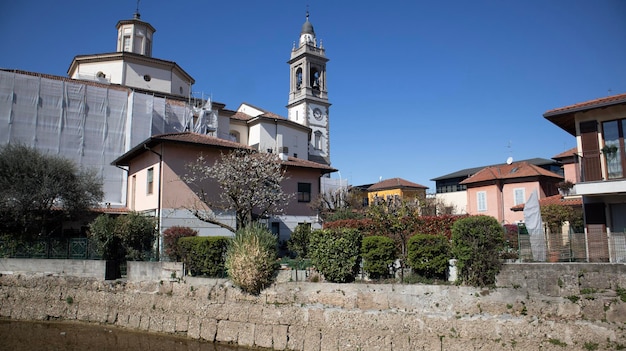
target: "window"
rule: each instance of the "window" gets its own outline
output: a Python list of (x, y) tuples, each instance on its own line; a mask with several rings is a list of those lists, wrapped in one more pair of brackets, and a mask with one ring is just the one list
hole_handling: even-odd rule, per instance
[(608, 179), (623, 178), (623, 159), (622, 146), (626, 125), (626, 120), (616, 120), (603, 123), (603, 128), (604, 146), (601, 151), (605, 158), (607, 163)]
[(298, 189), (297, 196), (298, 202), (310, 202), (311, 200), (311, 183), (298, 183)]
[(514, 205), (518, 205), (526, 203), (525, 202), (525, 189), (523, 188), (518, 188), (514, 189)]
[(320, 131), (316, 131), (315, 133), (314, 140), (314, 148), (317, 150), (321, 150), (322, 148), (322, 134)]
[(487, 203), (486, 192), (484, 191), (480, 191), (478, 192), (477, 193), (477, 208), (478, 212), (483, 212), (487, 211)]
[(131, 44), (130, 35), (124, 35), (123, 40), (123, 51), (130, 52), (131, 50)]
[(271, 231), (275, 236), (279, 237), (280, 231), (280, 222), (272, 222), (271, 225)]
[(147, 170), (147, 194), (153, 194), (153, 188), (154, 180), (153, 182), (154, 172), (154, 167), (153, 169), (152, 167)]

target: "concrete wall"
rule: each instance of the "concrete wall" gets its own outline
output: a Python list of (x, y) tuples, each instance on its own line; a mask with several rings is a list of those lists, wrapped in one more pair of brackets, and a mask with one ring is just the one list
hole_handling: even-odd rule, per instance
[(5, 275), (16, 275), (20, 274), (33, 275), (65, 276), (100, 279), (103, 280), (105, 276), (105, 269), (106, 261), (100, 260), (76, 260), (54, 259), (30, 259), (8, 258), (0, 258), (0, 274)]
[(153, 281), (104, 281), (100, 279), (3, 274), (0, 278), (0, 317), (24, 320), (64, 319), (107, 324), (139, 330), (185, 335), (191, 338), (279, 350), (489, 350), (588, 350), (591, 345), (597, 345), (598, 349), (618, 349), (626, 344), (626, 333), (622, 330), (626, 319), (626, 305), (617, 294), (618, 287), (626, 287), (626, 265), (584, 264), (514, 264), (505, 266), (498, 280), (498, 288), (486, 289), (450, 285), (340, 284), (302, 282), (283, 282), (275, 284), (257, 296), (243, 294), (227, 280), (194, 278), (172, 279)]

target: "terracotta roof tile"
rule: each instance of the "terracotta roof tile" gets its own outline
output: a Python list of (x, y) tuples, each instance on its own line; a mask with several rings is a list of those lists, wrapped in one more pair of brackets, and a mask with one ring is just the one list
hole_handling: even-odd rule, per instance
[(607, 105), (611, 105), (626, 102), (626, 92), (625, 94), (621, 94), (600, 98), (571, 105), (550, 110), (544, 113), (545, 117), (558, 114), (565, 113), (576, 110), (581, 110), (594, 108)]
[(577, 147), (574, 147), (561, 153), (557, 155), (552, 157), (554, 159), (558, 159), (570, 157), (577, 153)]
[(542, 168), (526, 162), (514, 162), (516, 163), (500, 165), (486, 167), (470, 177), (459, 183), (462, 184), (469, 184), (486, 181), (490, 181), (500, 179), (511, 179), (528, 177), (539, 176), (551, 177), (560, 179), (564, 179), (559, 175)]
[[(582, 206), (583, 202), (581, 197), (571, 197), (565, 198), (560, 195), (555, 195), (553, 196), (547, 197), (539, 200), (539, 205), (542, 206), (554, 204), (564, 205), (576, 207), (577, 206)], [(520, 204), (515, 206), (510, 209), (513, 211), (523, 211), (524, 207), (524, 204)]]
[(428, 187), (399, 178), (393, 178), (389, 179), (386, 179), (374, 184), (367, 189), (369, 191), (388, 189), (403, 188), (429, 189)]
[(334, 172), (338, 170), (327, 165), (307, 160), (297, 158), (289, 156), (287, 161), (282, 161), (282, 164), (286, 166), (294, 166), (299, 167), (314, 168), (319, 169), (323, 171), (328, 171), (324, 173)]
[(151, 139), (156, 141), (160, 140), (164, 140), (196, 144), (217, 146), (230, 148), (249, 149), (253, 149), (246, 145), (231, 141), (211, 136), (208, 135), (190, 132), (179, 132), (177, 133), (172, 133), (156, 135), (151, 138)]
[(252, 116), (247, 114), (243, 112), (236, 112), (229, 118), (245, 121), (247, 121), (253, 118)]

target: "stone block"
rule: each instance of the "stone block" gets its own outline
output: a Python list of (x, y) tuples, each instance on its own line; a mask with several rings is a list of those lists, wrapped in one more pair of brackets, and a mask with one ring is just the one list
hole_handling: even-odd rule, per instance
[(217, 321), (213, 319), (203, 319), (200, 323), (200, 338), (212, 342), (216, 341), (217, 329)]
[(272, 338), (273, 348), (276, 350), (284, 350), (287, 348), (288, 338), (288, 331), (289, 327), (286, 325), (273, 325), (272, 334)]
[(158, 314), (154, 314), (149, 317), (150, 321), (149, 325), (148, 330), (156, 332), (163, 332), (163, 324), (164, 318), (162, 315)]
[(291, 325), (293, 326), (288, 326), (288, 330), (287, 349), (297, 351), (302, 351), (304, 350), (306, 327), (298, 325)]
[(258, 347), (266, 348), (271, 349), (273, 346), (273, 325), (265, 325), (261, 324), (256, 326), (255, 330), (254, 339), (254, 345)]
[(315, 327), (309, 327), (305, 328), (304, 335), (304, 339), (303, 350), (310, 351), (308, 350), (315, 351), (321, 350), (321, 344), (322, 334), (320, 329)]
[(616, 303), (611, 303), (606, 313), (606, 320), (611, 323), (614, 323), (620, 325), (626, 324), (626, 303), (620, 301), (614, 302)]
[(189, 319), (188, 315), (186, 315), (180, 314), (176, 316), (175, 321), (175, 331), (178, 332), (185, 332), (188, 330), (189, 326)]
[(255, 342), (255, 324), (249, 323), (241, 323), (238, 331), (237, 340), (238, 345), (246, 347), (250, 347), (254, 346)]
[(217, 323), (217, 331), (216, 335), (215, 340), (219, 342), (232, 343), (238, 343), (238, 331), (242, 328), (244, 323), (240, 322), (234, 322), (226, 320), (222, 320)]
[(193, 339), (198, 339), (200, 338), (200, 334), (201, 322), (199, 318), (193, 316), (188, 318), (188, 321), (187, 336)]

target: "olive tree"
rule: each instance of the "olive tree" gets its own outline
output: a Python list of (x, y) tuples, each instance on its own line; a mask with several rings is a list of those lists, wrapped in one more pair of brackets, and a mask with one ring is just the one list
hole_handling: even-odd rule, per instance
[[(210, 211), (196, 206), (188, 209), (199, 219), (219, 226), (234, 232), (251, 224), (255, 217), (262, 218), (268, 215), (278, 213), (291, 195), (283, 192), (281, 183), (285, 178), (285, 172), (278, 157), (274, 154), (268, 153), (259, 153), (255, 151), (244, 149), (237, 149), (228, 153), (223, 153), (215, 163), (211, 164), (201, 155), (194, 162), (187, 165), (188, 173), (182, 178), (197, 195), (200, 200)], [(236, 228), (220, 221), (213, 213), (212, 209), (220, 209), (234, 212), (236, 219)], [(219, 197), (208, 190), (208, 181), (216, 181), (221, 190)]]
[(44, 153), (34, 148), (19, 144), (8, 144), (0, 147), (0, 230), (28, 240), (38, 235), (48, 235), (48, 229), (53, 223), (96, 206), (103, 199), (102, 181), (95, 171), (79, 169), (72, 161), (62, 157)]

